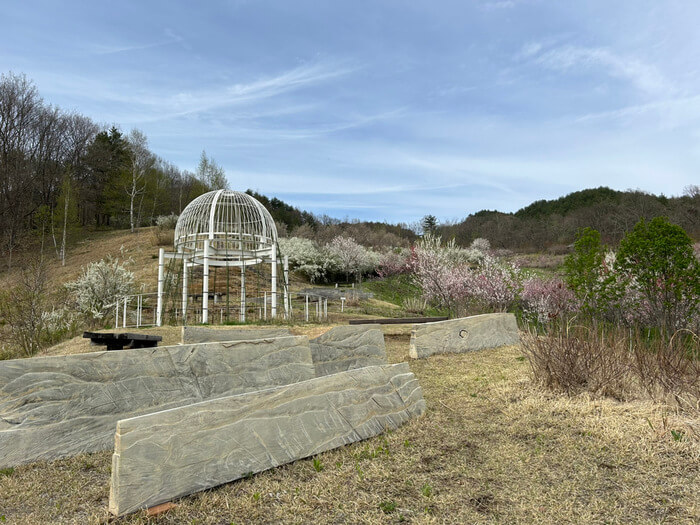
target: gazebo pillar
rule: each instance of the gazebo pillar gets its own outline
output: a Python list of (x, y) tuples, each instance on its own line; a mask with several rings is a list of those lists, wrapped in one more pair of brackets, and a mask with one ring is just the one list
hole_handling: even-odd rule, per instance
[(183, 266), (182, 289), (182, 301), (181, 308), (182, 306), (183, 325), (186, 324), (186, 315), (188, 303), (188, 258), (183, 256)]
[(277, 308), (277, 244), (273, 242), (271, 250), (271, 318), (274, 319), (276, 318)]
[(204, 243), (203, 262), (203, 274), (202, 297), (202, 324), (208, 324), (208, 306), (209, 284), (209, 261), (210, 243), (209, 239), (205, 239)]
[(288, 319), (290, 318), (290, 307), (289, 282), (289, 256), (285, 254), (283, 261), (283, 267), (284, 289), (284, 300), (285, 318)]
[(241, 322), (246, 322), (246, 294), (245, 271), (245, 266), (244, 262), (241, 266), (241, 288), (240, 311), (240, 316), (239, 318)]

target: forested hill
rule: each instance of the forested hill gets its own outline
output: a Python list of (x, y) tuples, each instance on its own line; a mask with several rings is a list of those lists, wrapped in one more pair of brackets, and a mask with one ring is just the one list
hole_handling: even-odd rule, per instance
[(618, 191), (605, 187), (578, 191), (553, 200), (539, 200), (513, 213), (484, 210), (471, 214), (464, 220), (458, 223), (440, 226), (437, 231), (445, 238), (455, 238), (458, 244), (467, 245), (474, 239), (480, 237), (487, 238), (493, 247), (521, 250), (539, 250), (559, 245), (567, 245), (572, 243), (579, 228), (592, 227), (600, 231), (605, 242), (613, 245), (643, 217), (648, 219), (658, 216), (666, 216), (673, 222), (681, 226), (696, 240), (700, 239), (700, 187), (690, 185), (681, 197), (665, 197), (639, 191)]

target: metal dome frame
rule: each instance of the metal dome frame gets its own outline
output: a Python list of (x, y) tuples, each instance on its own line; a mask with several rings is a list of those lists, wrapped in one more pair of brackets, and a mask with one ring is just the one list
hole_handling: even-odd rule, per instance
[[(271, 315), (274, 319), (277, 314), (277, 259), (278, 241), (275, 223), (269, 211), (257, 200), (246, 193), (229, 190), (215, 190), (197, 197), (186, 206), (177, 221), (174, 237), (175, 253), (165, 253), (164, 249), (159, 249), (157, 325), (162, 325), (164, 276), (164, 258), (183, 260), (182, 297), (182, 312), (187, 312), (188, 292), (187, 269), (196, 266), (203, 266), (202, 293), (202, 323), (208, 323), (209, 281), (209, 267), (241, 267), (241, 296), (240, 321), (245, 321), (246, 306), (245, 267), (268, 262), (271, 266)], [(285, 256), (284, 264), (285, 312), (288, 312), (288, 262)]]

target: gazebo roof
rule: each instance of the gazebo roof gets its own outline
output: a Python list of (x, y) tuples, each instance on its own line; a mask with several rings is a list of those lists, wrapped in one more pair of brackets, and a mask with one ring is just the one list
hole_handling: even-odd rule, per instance
[(273, 218), (264, 206), (252, 196), (242, 192), (227, 190), (218, 190), (203, 194), (188, 204), (179, 217), (175, 230), (174, 244), (176, 251), (190, 258), (196, 263), (203, 259), (205, 239), (209, 239), (209, 253), (210, 265), (223, 265), (240, 263), (255, 264), (262, 261), (263, 256), (269, 257), (271, 249), (277, 245), (277, 232)]

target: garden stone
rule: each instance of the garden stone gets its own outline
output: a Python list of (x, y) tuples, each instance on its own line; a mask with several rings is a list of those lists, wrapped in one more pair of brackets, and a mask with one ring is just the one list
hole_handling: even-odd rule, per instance
[(283, 337), (292, 335), (288, 328), (256, 328), (252, 329), (238, 328), (228, 328), (216, 329), (207, 327), (191, 326), (184, 326), (182, 332), (182, 340), (183, 344), (187, 344), (213, 342), (220, 342), (246, 340), (261, 339)]
[(191, 405), (118, 421), (112, 465), (109, 510), (115, 515), (124, 515), (300, 459), (377, 435), (388, 429), (392, 430), (424, 412), (425, 404), (420, 386), (406, 364), (374, 366), (339, 373), (271, 389), (215, 399)]
[(514, 315), (510, 313), (492, 313), (444, 321), (415, 325), (412, 330), (409, 349), (409, 355), (413, 358), (423, 358), (434, 354), (453, 353), (460, 353), (517, 344), (519, 343), (519, 334), (516, 320)]
[(38, 460), (48, 460), (107, 449), (112, 447), (116, 422), (133, 416), (190, 404), (212, 398), (248, 392), (310, 379), (315, 377), (308, 339), (304, 336), (248, 341), (185, 345), (0, 361), (0, 469)]
[(317, 377), (368, 366), (388, 364), (383, 333), (380, 329), (363, 326), (339, 326), (331, 329), (317, 338), (310, 340), (311, 352)]

